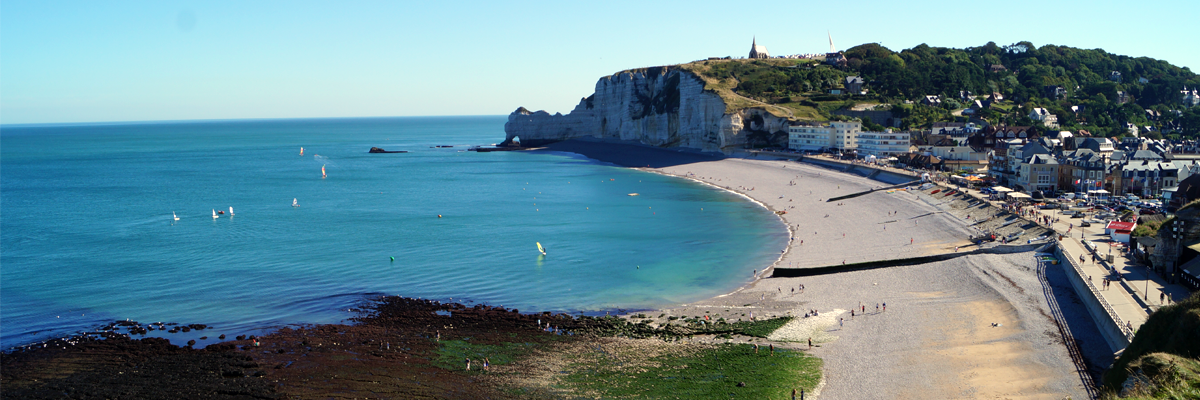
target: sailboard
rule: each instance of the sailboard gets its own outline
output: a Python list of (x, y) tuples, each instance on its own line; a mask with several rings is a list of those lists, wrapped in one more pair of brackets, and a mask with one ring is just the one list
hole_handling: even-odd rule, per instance
[(292, 207), (298, 207), (298, 203), (296, 198), (293, 199)]
[(546, 252), (542, 245), (541, 246), (540, 242), (536, 242), (538, 250), (542, 255), (546, 255)]
[(213, 209), (212, 218), (215, 219), (219, 218), (215, 210), (216, 209)]
[(304, 148), (302, 147), (301, 146), (299, 155), (302, 156), (303, 156), (304, 152)]
[(178, 221), (179, 219), (179, 218), (175, 213), (174, 211), (173, 213), (173, 217), (174, 221)]
[(229, 207), (229, 215), (232, 216), (234, 215), (233, 208), (231, 207)]
[(327, 177), (325, 169), (325, 165), (322, 165), (321, 170), (322, 174), (322, 178), (326, 178)]

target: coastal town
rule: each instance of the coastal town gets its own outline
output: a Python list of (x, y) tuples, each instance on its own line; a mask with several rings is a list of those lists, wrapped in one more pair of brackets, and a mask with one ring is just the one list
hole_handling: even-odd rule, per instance
[[(504, 123), (504, 142), (487, 146), (432, 145), (340, 157), (369, 171), (419, 157), (449, 157), (480, 168), (537, 162), (565, 175), (542, 175), (538, 168), (490, 175), (485, 179), (522, 184), (454, 186), (494, 197), (503, 213), (533, 227), (564, 226), (604, 231), (580, 215), (649, 223), (633, 237), (626, 222), (601, 235), (649, 240), (670, 235), (660, 228), (674, 221), (714, 222), (694, 232), (699, 239), (652, 249), (666, 261), (596, 262), (597, 252), (571, 245), (569, 234), (542, 234), (523, 245), (487, 249), (479, 271), (496, 271), (504, 256), (520, 260), (516, 273), (482, 279), (500, 287), (542, 278), (531, 292), (556, 291), (576, 298), (589, 289), (569, 282), (579, 276), (595, 287), (599, 276), (651, 284), (654, 289), (611, 289), (596, 306), (506, 305), (479, 296), (479, 289), (455, 288), (430, 296), (399, 286), (344, 295), (333, 321), (233, 327), (207, 321), (151, 322), (118, 319), (86, 331), (38, 338), (0, 354), (2, 395), (21, 398), (101, 397), (176, 398), (823, 398), (1151, 398), (1164, 391), (1178, 398), (1199, 398), (1200, 366), (1195, 348), (1200, 282), (1200, 143), (1196, 142), (1197, 91), (1158, 74), (1143, 77), (1114, 69), (1084, 85), (1047, 85), (1031, 92), (1025, 82), (1044, 77), (1017, 59), (1035, 51), (1027, 43), (964, 49), (917, 47), (897, 54), (873, 43), (835, 52), (831, 37), (829, 53), (774, 57), (754, 38), (748, 58), (715, 57), (686, 64), (632, 69), (600, 78), (595, 91), (567, 115), (517, 108)], [(920, 65), (930, 59), (980, 73), (987, 90), (885, 78), (870, 65)], [(325, 151), (312, 157), (312, 175), (295, 180), (364, 192), (361, 172), (336, 165)], [(704, 237), (751, 217), (762, 224), (740, 233), (735, 251), (714, 261), (692, 258), (697, 248), (733, 240)], [(420, 235), (440, 236), (435, 225), (470, 219), (438, 203), (433, 208), (402, 212)], [(426, 265), (391, 256), (368, 276), (412, 281)], [(610, 299), (618, 290), (660, 303), (641, 308)], [(329, 209), (315, 197), (303, 207), (279, 201), (277, 213)], [(485, 140), (495, 140), (498, 117), (483, 117)], [(496, 234), (520, 236), (521, 228), (501, 224)], [(405, 130), (403, 121), (378, 128), (387, 135)], [(663, 289), (669, 282), (685, 282), (683, 295)], [(296, 155), (289, 149), (274, 156), (290, 166)], [(431, 275), (452, 282), (441, 263)], [(1000, 58), (1026, 75), (1019, 79), (999, 62)], [(715, 210), (714, 204), (736, 205), (734, 211)]]

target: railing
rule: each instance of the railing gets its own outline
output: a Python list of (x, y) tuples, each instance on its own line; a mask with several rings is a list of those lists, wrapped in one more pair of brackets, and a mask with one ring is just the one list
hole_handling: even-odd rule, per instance
[(1068, 251), (1060, 245), (1058, 248), (1066, 262), (1070, 264), (1081, 281), (1085, 283), (1093, 297), (1095, 297), (1110, 318), (1116, 325), (1128, 341), (1132, 341), (1134, 334), (1133, 329), (1120, 318), (1112, 307), (1093, 284), (1090, 280), (1086, 279), (1087, 275)]

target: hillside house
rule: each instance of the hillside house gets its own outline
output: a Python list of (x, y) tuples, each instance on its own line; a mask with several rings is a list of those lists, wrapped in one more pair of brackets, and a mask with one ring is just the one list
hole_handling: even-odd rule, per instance
[(860, 76), (849, 76), (845, 78), (845, 89), (851, 94), (859, 94), (862, 92), (863, 80)]
[(1061, 86), (1055, 85), (1044, 86), (1045, 97), (1052, 99), (1060, 99), (1066, 95), (1066, 89)]
[(1200, 105), (1200, 91), (1195, 88), (1190, 90), (1185, 86), (1181, 92), (1182, 96), (1181, 103), (1186, 107), (1192, 107)]
[(1043, 126), (1050, 128), (1058, 129), (1057, 116), (1045, 109), (1046, 108), (1034, 108), (1029, 115), (1029, 118), (1035, 121), (1041, 122)]

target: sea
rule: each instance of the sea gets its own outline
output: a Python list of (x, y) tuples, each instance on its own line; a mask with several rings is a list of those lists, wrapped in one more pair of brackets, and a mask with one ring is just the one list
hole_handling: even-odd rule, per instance
[[(469, 148), (503, 141), (506, 116), (465, 116), (329, 119), (284, 119), (0, 126), (0, 346), (6, 349), (88, 331), (116, 320), (209, 325), (210, 329), (181, 334), (150, 333), (179, 343), (208, 336), (199, 346), (217, 341), (216, 335), (260, 334), (286, 326), (343, 322), (368, 298), (391, 295), (517, 308), (522, 312), (548, 311), (590, 315), (651, 309), (696, 301), (730, 292), (752, 280), (752, 274), (775, 261), (787, 242), (787, 231), (775, 215), (743, 197), (684, 179), (605, 164), (576, 154), (556, 152), (472, 152)], [(370, 154), (371, 146), (408, 153)]]

